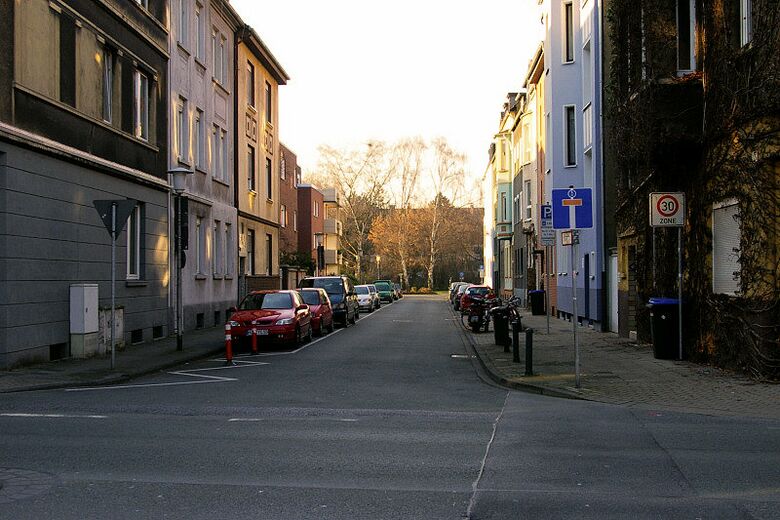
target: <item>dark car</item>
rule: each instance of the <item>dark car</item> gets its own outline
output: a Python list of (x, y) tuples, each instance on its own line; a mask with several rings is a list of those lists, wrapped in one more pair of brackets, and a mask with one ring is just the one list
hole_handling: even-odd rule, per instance
[(377, 280), (372, 283), (377, 287), (381, 301), (391, 303), (396, 299), (393, 285), (390, 280)]
[(298, 286), (300, 289), (307, 288), (319, 288), (324, 289), (331, 301), (334, 319), (346, 327), (356, 322), (359, 317), (359, 307), (358, 298), (353, 285), (347, 276), (323, 276), (321, 277), (307, 277), (299, 281)]
[(305, 340), (310, 340), (312, 335), (311, 320), (311, 314), (309, 308), (303, 301), (297, 291), (288, 290), (267, 290), (265, 291), (254, 291), (247, 295), (232, 313), (229, 320), (233, 340), (244, 345), (250, 343), (253, 333), (258, 336), (259, 343), (276, 342), (294, 345), (299, 345)]
[(334, 320), (331, 301), (324, 289), (314, 288), (298, 289), (303, 301), (309, 306), (312, 317), (312, 327), (316, 335), (322, 335), (323, 331), (333, 332), (334, 328)]
[(453, 307), (455, 311), (461, 310), (460, 309), (461, 298), (463, 294), (472, 284), (464, 283), (466, 284), (459, 285), (455, 292), (453, 299)]

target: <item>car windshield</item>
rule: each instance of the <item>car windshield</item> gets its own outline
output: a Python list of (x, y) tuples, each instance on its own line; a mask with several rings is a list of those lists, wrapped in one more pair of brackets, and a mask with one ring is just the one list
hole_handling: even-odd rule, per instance
[(320, 295), (318, 291), (300, 291), (303, 301), (308, 305), (320, 305)]
[(301, 287), (312, 288), (323, 288), (329, 295), (340, 294), (343, 292), (343, 286), (341, 278), (309, 278), (301, 281)]
[(486, 296), (490, 290), (486, 287), (473, 287), (467, 290), (469, 295), (473, 295)]
[(292, 308), (292, 300), (290, 294), (284, 293), (262, 293), (258, 294), (250, 294), (243, 300), (238, 310), (282, 309), (288, 309)]
[(355, 289), (356, 289), (356, 293), (362, 295), (366, 295), (370, 293), (369, 288), (365, 286), (356, 286)]
[(392, 289), (389, 283), (387, 282), (375, 282), (374, 284), (380, 292), (381, 291), (391, 291)]

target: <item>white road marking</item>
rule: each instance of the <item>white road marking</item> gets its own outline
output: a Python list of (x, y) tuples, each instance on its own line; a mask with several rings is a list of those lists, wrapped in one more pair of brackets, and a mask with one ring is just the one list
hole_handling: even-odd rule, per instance
[(168, 373), (171, 375), (198, 378), (197, 380), (172, 382), (122, 385), (95, 387), (71, 388), (64, 390), (67, 392), (73, 392), (103, 390), (110, 390), (138, 388), (191, 385), (198, 384), (229, 382), (237, 381), (236, 378), (218, 376), (201, 374), (200, 372), (220, 370), (228, 370), (265, 365), (270, 364), (265, 362), (237, 361), (235, 365), (218, 367), (176, 371)]
[(358, 421), (358, 419), (343, 419), (323, 417), (290, 417), (286, 418), (282, 417), (277, 417), (275, 418), (230, 418), (227, 422), (259, 422), (271, 420), (281, 421), (279, 420), (296, 421), (331, 421), (353, 423)]
[(83, 415), (61, 414), (52, 414), (30, 413), (0, 413), (0, 416), (5, 417), (28, 418), (65, 418), (88, 419), (105, 419), (109, 416), (101, 415)]

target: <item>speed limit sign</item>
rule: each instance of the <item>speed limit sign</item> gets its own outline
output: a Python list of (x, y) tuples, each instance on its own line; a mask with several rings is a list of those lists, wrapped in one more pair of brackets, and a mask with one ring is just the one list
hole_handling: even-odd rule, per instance
[(684, 193), (651, 193), (649, 202), (650, 210), (650, 225), (653, 227), (680, 227), (684, 226), (685, 210)]

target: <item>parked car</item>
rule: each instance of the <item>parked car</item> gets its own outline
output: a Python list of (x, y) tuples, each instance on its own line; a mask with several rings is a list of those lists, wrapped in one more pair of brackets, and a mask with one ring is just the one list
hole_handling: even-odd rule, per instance
[(394, 294), (393, 283), (389, 280), (377, 280), (372, 283), (377, 287), (381, 301), (391, 303), (395, 300)]
[(471, 285), (464, 291), (460, 301), (460, 309), (461, 313), (468, 313), (473, 297), (476, 297), (484, 299), (492, 298), (493, 294), (492, 289), (486, 285)]
[(303, 300), (309, 307), (311, 313), (312, 325), (315, 334), (319, 336), (323, 334), (323, 331), (333, 332), (334, 328), (334, 319), (331, 302), (325, 290), (320, 288), (306, 288), (298, 290)]
[(461, 310), (460, 309), (461, 298), (463, 294), (471, 284), (465, 284), (458, 286), (457, 290), (453, 299), (453, 307), (455, 311)]
[(463, 282), (459, 281), (458, 282), (454, 282), (450, 284), (449, 299), (450, 303), (453, 304), (455, 303), (455, 299), (458, 294), (458, 289), (462, 286), (466, 286), (471, 285), (467, 282)]
[(331, 302), (335, 321), (339, 322), (346, 327), (355, 323), (359, 317), (359, 308), (358, 299), (354, 287), (349, 279), (345, 276), (324, 276), (320, 277), (306, 277), (299, 281), (298, 288), (321, 288), (325, 290)]
[(403, 297), (403, 294), (401, 285), (397, 283), (394, 283), (393, 286), (395, 291), (396, 297), (396, 299), (399, 299)]
[(359, 305), (360, 310), (363, 311), (364, 310), (369, 313), (373, 312), (375, 308), (375, 299), (368, 285), (356, 285), (355, 290), (357, 294)]
[(259, 343), (268, 342), (289, 344), (295, 346), (310, 340), (312, 336), (311, 313), (309, 308), (302, 299), (299, 293), (293, 290), (267, 290), (252, 292), (245, 297), (237, 308), (233, 308), (229, 320), (233, 340), (245, 345), (251, 341), (252, 331), (255, 330), (258, 337)]
[(369, 288), (369, 290), (371, 293), (374, 303), (375, 309), (379, 309), (381, 306), (381, 299), (379, 295), (379, 291), (378, 290), (374, 284), (366, 284)]

